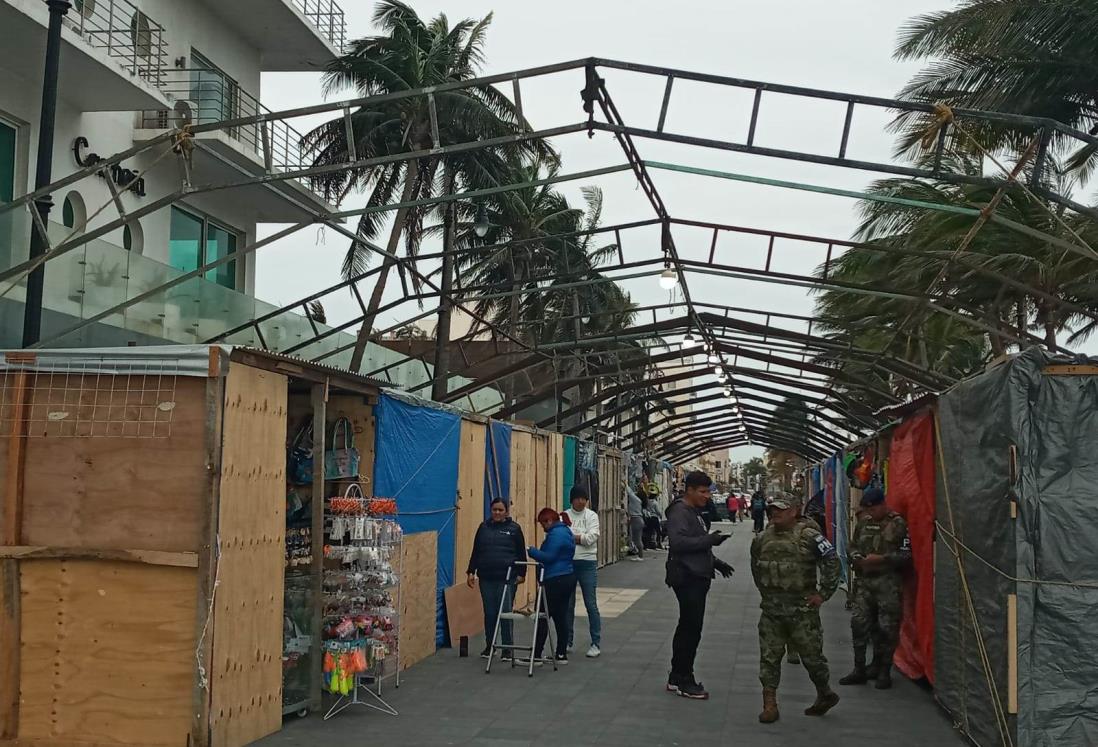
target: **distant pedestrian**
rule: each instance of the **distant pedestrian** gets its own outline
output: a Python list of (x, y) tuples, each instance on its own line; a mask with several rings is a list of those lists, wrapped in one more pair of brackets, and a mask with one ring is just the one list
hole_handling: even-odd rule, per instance
[(626, 485), (629, 540), (632, 554), (629, 560), (641, 562), (644, 558), (643, 530), (644, 532), (643, 505), (640, 498), (627, 483)]
[(739, 501), (739, 497), (734, 492), (730, 492), (726, 500), (726, 508), (729, 518), (732, 523), (736, 523), (738, 517)]
[(763, 531), (766, 514), (767, 504), (765, 495), (760, 488), (751, 496), (750, 507), (751, 514), (754, 524), (753, 530), (755, 535), (759, 534)]
[(762, 685), (763, 709), (759, 716), (760, 723), (773, 723), (779, 719), (777, 692), (781, 678), (783, 658), (789, 644), (793, 645), (818, 692), (815, 702), (804, 711), (806, 715), (821, 716), (837, 704), (840, 698), (830, 689), (830, 673), (824, 653), (819, 607), (837, 591), (840, 578), (840, 564), (835, 549), (827, 539), (806, 523), (799, 522), (796, 504), (780, 496), (770, 502), (771, 524), (753, 540), (750, 553), (753, 579), (761, 595), (761, 614), (758, 627), (760, 652), (760, 681)]
[[(540, 549), (531, 546), (528, 551), (530, 557), (539, 562), (544, 573), (542, 583), (550, 617), (553, 621), (557, 635), (555, 657), (559, 663), (567, 663), (567, 647), (570, 636), (567, 610), (569, 602), (573, 600), (576, 584), (573, 561), (576, 546), (572, 530), (560, 520), (560, 515), (553, 509), (546, 507), (539, 512), (537, 520), (546, 534)], [(541, 616), (537, 624), (534, 658), (536, 662), (541, 660), (545, 642), (548, 636), (548, 621)]]
[(694, 662), (702, 631), (707, 595), (716, 572), (729, 578), (733, 571), (732, 566), (714, 556), (713, 549), (729, 537), (718, 532), (708, 533), (700, 513), (709, 501), (710, 478), (702, 472), (693, 472), (686, 477), (686, 490), (682, 498), (673, 502), (666, 511), (669, 554), (666, 563), (666, 583), (674, 591), (679, 607), (679, 617), (672, 644), (672, 660), (666, 688), (669, 692), (693, 699), (707, 699), (708, 695), (701, 683), (695, 679)]
[[(500, 611), (511, 612), (517, 584), (524, 583), (527, 566), (515, 564), (526, 562), (525, 541), (521, 527), (510, 518), (508, 504), (500, 497), (491, 502), (489, 518), (477, 528), (467, 571), (467, 585), (471, 588), (478, 586), (482, 600), (484, 619), (485, 647), (481, 654), (484, 659), (489, 657)], [(513, 638), (511, 621), (504, 620), (499, 623), (504, 659), (511, 658)], [(506, 581), (510, 570), (510, 585)]]

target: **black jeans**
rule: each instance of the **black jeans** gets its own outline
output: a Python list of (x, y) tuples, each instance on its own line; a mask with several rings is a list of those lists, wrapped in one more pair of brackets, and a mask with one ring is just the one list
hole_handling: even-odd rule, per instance
[(754, 532), (762, 532), (764, 528), (765, 513), (758, 512), (753, 514), (754, 526)]
[[(553, 621), (556, 635), (555, 643), (557, 656), (566, 655), (568, 642), (570, 637), (569, 624), (567, 611), (576, 589), (577, 579), (573, 573), (567, 575), (546, 579), (543, 584), (550, 617)], [(540, 658), (548, 635), (548, 621), (539, 617), (537, 629), (534, 657)]]
[(694, 577), (672, 587), (679, 604), (679, 618), (672, 644), (671, 676), (683, 679), (692, 679), (695, 658), (702, 632), (707, 594), (711, 585), (711, 580), (698, 577)]

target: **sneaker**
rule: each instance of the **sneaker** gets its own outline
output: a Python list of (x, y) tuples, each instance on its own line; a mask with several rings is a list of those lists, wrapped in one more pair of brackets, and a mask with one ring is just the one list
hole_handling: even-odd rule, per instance
[(600, 656), (601, 652), (599, 646), (592, 644), (586, 653), (586, 658), (596, 658)]
[(677, 694), (679, 693), (680, 685), (681, 680), (679, 676), (673, 673), (669, 673), (666, 686), (666, 691)]
[(707, 700), (709, 695), (700, 682), (691, 680), (690, 682), (681, 682), (678, 687), (677, 694), (690, 699)]
[[(529, 657), (524, 657), (522, 658), (516, 658), (514, 663), (524, 666), (529, 666), (531, 661)], [(534, 666), (539, 667), (543, 666), (543, 659), (540, 657), (534, 659)]]
[(505, 661), (510, 662), (513, 658), (513, 652), (509, 650), (504, 650), (501, 655), (501, 661)]
[(491, 647), (485, 647), (480, 654), (480, 658), (487, 659), (491, 658)]
[(567, 665), (569, 661), (567, 654), (560, 654), (556, 656), (556, 661), (558, 665)]
[(637, 556), (630, 556), (629, 560), (633, 562), (643, 562), (643, 559)]

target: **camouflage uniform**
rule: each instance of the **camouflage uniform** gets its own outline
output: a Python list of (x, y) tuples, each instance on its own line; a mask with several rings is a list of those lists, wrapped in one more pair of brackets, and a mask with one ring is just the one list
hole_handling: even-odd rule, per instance
[(883, 567), (858, 571), (857, 587), (854, 594), (851, 627), (855, 652), (864, 651), (872, 637), (874, 644), (874, 659), (884, 665), (890, 664), (898, 640), (902, 611), (902, 570), (911, 560), (911, 549), (906, 522), (900, 515), (890, 512), (882, 521), (876, 522), (865, 513), (860, 517), (855, 528), (849, 551), (850, 562), (854, 564), (873, 554), (884, 556), (885, 560)]
[[(760, 621), (758, 626), (760, 647), (760, 681), (765, 689), (776, 690), (780, 682), (783, 655), (788, 645), (799, 652), (804, 666), (816, 687), (827, 689), (830, 677), (827, 661), (823, 653), (822, 629), (819, 610), (808, 604), (806, 597), (817, 592), (826, 601), (836, 592), (840, 578), (840, 565), (834, 548), (821, 533), (804, 522), (799, 522), (792, 528), (782, 532), (772, 525), (754, 539), (751, 548), (751, 567), (754, 581), (762, 596)], [(821, 571), (817, 586), (817, 565)]]

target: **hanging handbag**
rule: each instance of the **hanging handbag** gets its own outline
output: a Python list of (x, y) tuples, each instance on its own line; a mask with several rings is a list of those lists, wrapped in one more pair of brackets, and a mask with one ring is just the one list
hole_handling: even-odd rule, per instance
[[(357, 478), (360, 464), (360, 456), (353, 444), (353, 439), (350, 421), (346, 418), (339, 418), (334, 424), (331, 436), (332, 448), (325, 453), (325, 480), (332, 480)], [(342, 432), (342, 443), (340, 443), (340, 436)]]
[(313, 483), (313, 429), (311, 419), (300, 428), (292, 441), (287, 453), (287, 473), (291, 482), (298, 485), (308, 485)]

